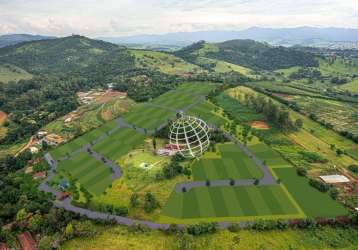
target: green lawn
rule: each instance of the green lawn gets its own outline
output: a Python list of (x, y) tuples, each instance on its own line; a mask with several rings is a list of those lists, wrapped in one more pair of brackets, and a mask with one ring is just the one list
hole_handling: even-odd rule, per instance
[(257, 139), (248, 144), (248, 148), (261, 160), (265, 162), (268, 167), (276, 167), (274, 168), (281, 167), (287, 167), (291, 166), (287, 161), (282, 158), (280, 154), (275, 151), (264, 143), (259, 141)]
[(215, 105), (207, 101), (205, 101), (193, 107), (189, 110), (186, 113), (190, 115), (193, 115), (202, 119), (206, 122), (210, 124), (216, 125), (218, 127), (225, 124), (227, 120), (215, 112)]
[(50, 152), (51, 154), (54, 159), (58, 159), (64, 156), (68, 153), (70, 154), (72, 152), (77, 149), (78, 149), (94, 140), (103, 134), (111, 130), (116, 127), (116, 123), (115, 121), (111, 121), (98, 128), (91, 131), (75, 139), (70, 141), (70, 142), (56, 148)]
[[(259, 168), (255, 164), (246, 154), (242, 152), (238, 146), (234, 144), (221, 144), (217, 146), (217, 150), (220, 152), (221, 156), (220, 158), (216, 157), (215, 158), (205, 157), (205, 156), (196, 162), (194, 164), (192, 168), (194, 180), (204, 180), (211, 179), (209, 180), (222, 179), (242, 179), (257, 178), (261, 178), (263, 174)], [(213, 154), (210, 151), (207, 155)]]
[(339, 203), (335, 201), (327, 194), (323, 193), (312, 187), (308, 183), (308, 178), (298, 176), (294, 168), (279, 168), (273, 170), (281, 180), (296, 201), (308, 217), (333, 217), (347, 214), (347, 211)]
[(78, 180), (79, 183), (89, 191), (94, 194), (99, 195), (104, 192), (107, 187), (112, 183), (111, 177), (112, 173), (111, 169), (103, 164), (102, 162), (97, 160), (86, 152), (82, 152), (67, 160), (59, 162), (58, 171), (61, 172), (68, 173), (73, 177)]
[(147, 106), (144, 104), (123, 115), (123, 117), (125, 121), (140, 128), (153, 129), (157, 128), (160, 125), (166, 122), (169, 118), (174, 116), (175, 114), (176, 113), (159, 107), (155, 107)]
[(113, 160), (118, 160), (122, 156), (126, 154), (131, 150), (142, 144), (145, 138), (145, 135), (135, 131), (135, 130), (128, 128), (121, 128), (114, 133), (109, 137), (106, 138), (93, 146), (94, 151), (99, 153), (104, 156)]
[(184, 193), (178, 193), (174, 191), (168, 200), (162, 211), (162, 215), (175, 218), (184, 219), (222, 217), (236, 217), (263, 216), (298, 215), (298, 211), (292, 203), (280, 185), (272, 186), (260, 186), (238, 187), (206, 187), (194, 188)]

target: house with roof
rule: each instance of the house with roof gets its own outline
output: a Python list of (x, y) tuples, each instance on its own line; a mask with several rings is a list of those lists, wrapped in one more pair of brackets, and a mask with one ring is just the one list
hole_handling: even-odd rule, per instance
[(22, 249), (25, 250), (35, 250), (37, 249), (37, 245), (35, 240), (33, 238), (31, 234), (27, 231), (25, 232), (18, 235), (17, 234), (17, 238), (20, 244)]

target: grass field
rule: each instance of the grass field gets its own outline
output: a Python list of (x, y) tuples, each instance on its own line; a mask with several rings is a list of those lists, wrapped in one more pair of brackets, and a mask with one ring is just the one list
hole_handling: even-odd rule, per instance
[(203, 156), (201, 159), (194, 163), (193, 168), (192, 166), (194, 180), (197, 181), (201, 180), (230, 179), (245, 179), (256, 178), (260, 179), (263, 175), (261, 171), (249, 157), (244, 153), (240, 149), (237, 145), (233, 144), (220, 144), (216, 147), (221, 156), (220, 158), (210, 158), (210, 151), (207, 157)]
[(230, 232), (227, 230), (220, 230), (214, 234), (208, 234), (197, 237), (188, 237), (184, 239), (180, 239), (177, 235), (170, 235), (158, 230), (151, 230), (144, 233), (131, 232), (127, 227), (121, 226), (102, 227), (96, 226), (90, 229), (98, 234), (90, 237), (76, 237), (64, 243), (60, 248), (65, 250), (80, 249), (103, 250), (103, 249), (110, 250), (125, 249), (132, 250), (143, 249), (143, 245), (145, 250), (171, 250), (186, 249), (179, 247), (184, 245), (196, 250), (204, 249), (209, 250), (245, 250), (252, 249), (257, 250), (261, 249), (274, 250), (298, 249), (303, 250), (307, 249), (312, 250), (344, 249), (349, 250), (357, 249), (358, 239), (358, 230), (351, 230), (351, 228), (342, 228), (322, 227), (317, 229), (305, 230), (272, 230), (259, 232), (250, 230), (241, 230), (237, 232)]
[(358, 80), (357, 78), (355, 79), (354, 80), (350, 82), (339, 86), (340, 89), (347, 90), (354, 93), (358, 93)]
[(248, 143), (248, 148), (261, 160), (265, 162), (265, 166), (266, 165), (269, 167), (273, 167), (277, 168), (278, 167), (287, 167), (292, 166), (287, 161), (283, 159), (281, 155), (275, 151), (270, 147), (264, 143), (259, 141), (255, 136), (253, 140)]
[(68, 154), (69, 154), (75, 150), (78, 149), (94, 140), (103, 134), (113, 129), (117, 126), (115, 121), (111, 121), (98, 128), (91, 131), (67, 143), (56, 148), (50, 152), (54, 159), (57, 159)]
[(202, 119), (209, 124), (212, 124), (218, 127), (222, 126), (223, 125), (227, 122), (227, 119), (223, 117), (217, 112), (216, 113), (217, 106), (207, 101), (205, 101), (188, 110), (186, 113), (190, 115), (193, 115)]
[(287, 188), (290, 193), (297, 202), (304, 212), (308, 217), (333, 217), (347, 214), (347, 211), (337, 202), (332, 199), (327, 193), (323, 193), (312, 187), (308, 184), (308, 178), (297, 176), (295, 169), (291, 168), (278, 168), (273, 170), (277, 175), (282, 181), (282, 182)]
[(14, 81), (16, 82), (23, 79), (25, 80), (33, 78), (32, 77), (32, 75), (24, 70), (20, 68), (13, 65), (5, 64), (1, 64), (0, 67), (0, 82), (9, 83), (7, 82)]
[(122, 156), (126, 154), (131, 150), (143, 143), (144, 139), (145, 139), (145, 135), (135, 131), (135, 130), (128, 128), (121, 128), (103, 140), (93, 146), (94, 150), (104, 156), (113, 160), (118, 160)]
[(358, 67), (358, 62), (356, 59), (352, 66), (352, 64), (348, 64), (342, 59), (336, 59), (333, 64), (331, 64), (326, 60), (320, 59), (319, 62), (319, 68), (322, 74), (325, 75), (352, 75), (357, 73)]
[(77, 179), (79, 183), (89, 191), (94, 194), (99, 195), (112, 183), (111, 175), (112, 175), (111, 169), (107, 167), (101, 162), (96, 159), (85, 152), (81, 152), (75, 156), (70, 159), (60, 162), (58, 167), (58, 171), (66, 174), (70, 174), (73, 178)]
[(183, 193), (178, 193), (174, 191), (162, 211), (162, 215), (182, 219), (207, 218), (211, 218), (215, 217), (216, 220), (222, 220), (226, 217), (246, 217), (248, 219), (252, 216), (264, 216), (298, 216), (298, 211), (294, 205), (290, 200), (280, 185), (275, 185), (271, 186), (260, 186), (238, 187), (205, 187), (195, 188)]
[(138, 67), (158, 69), (162, 72), (168, 74), (184, 74), (205, 71), (198, 66), (185, 61), (182, 59), (170, 54), (161, 52), (141, 50), (131, 50), (131, 52), (135, 57), (135, 62)]

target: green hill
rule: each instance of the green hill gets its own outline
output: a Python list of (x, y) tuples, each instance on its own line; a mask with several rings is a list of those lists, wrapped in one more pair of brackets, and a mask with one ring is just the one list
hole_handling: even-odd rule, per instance
[(33, 74), (49, 73), (62, 74), (89, 71), (88, 69), (99, 66), (105, 66), (103, 63), (110, 67), (114, 60), (117, 65), (119, 61), (118, 57), (122, 58), (121, 69), (127, 69), (134, 66), (134, 60), (130, 55), (127, 49), (110, 43), (91, 39), (81, 36), (75, 35), (69, 37), (29, 42), (3, 48), (0, 49), (0, 63), (10, 63), (22, 68)]
[(11, 81), (12, 81), (16, 82), (23, 79), (31, 79), (32, 77), (32, 75), (24, 70), (20, 68), (10, 64), (0, 64), (0, 82), (7, 83)]
[(203, 57), (220, 60), (230, 63), (254, 69), (273, 70), (287, 68), (295, 66), (314, 67), (318, 66), (318, 63), (315, 58), (314, 55), (307, 52), (299, 51), (292, 48), (278, 47), (271, 46), (267, 44), (258, 42), (251, 40), (232, 40), (220, 43), (210, 44), (203, 41), (193, 44), (174, 53), (176, 55), (191, 62), (197, 61), (198, 57)]

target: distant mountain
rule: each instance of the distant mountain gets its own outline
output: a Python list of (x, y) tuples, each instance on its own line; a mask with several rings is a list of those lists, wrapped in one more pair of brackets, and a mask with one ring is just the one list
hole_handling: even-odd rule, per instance
[(9, 34), (7, 35), (1, 35), (0, 38), (0, 48), (3, 47), (11, 45), (14, 45), (22, 42), (33, 41), (56, 38), (52, 36), (30, 35), (31, 34)]
[(308, 27), (286, 28), (267, 28), (254, 27), (239, 31), (210, 31), (188, 32), (183, 32), (171, 33), (160, 35), (142, 35), (122, 37), (102, 37), (98, 39), (114, 43), (126, 43), (149, 44), (154, 44), (177, 45), (186, 46), (192, 43), (202, 40), (209, 42), (220, 42), (237, 39), (250, 39), (267, 42), (271, 44), (288, 46), (297, 45), (313, 46), (321, 44), (340, 42), (358, 42), (358, 29), (348, 28), (322, 28)]
[(204, 68), (213, 67), (210, 62), (205, 65), (201, 65), (205, 58), (214, 59), (254, 69), (273, 70), (297, 66), (314, 67), (319, 65), (315, 58), (314, 54), (293, 48), (288, 48), (280, 46), (273, 46), (266, 43), (263, 43), (247, 39), (242, 40), (232, 40), (219, 43), (209, 43), (202, 41), (193, 44), (173, 53), (173, 54), (190, 62), (198, 64)]

